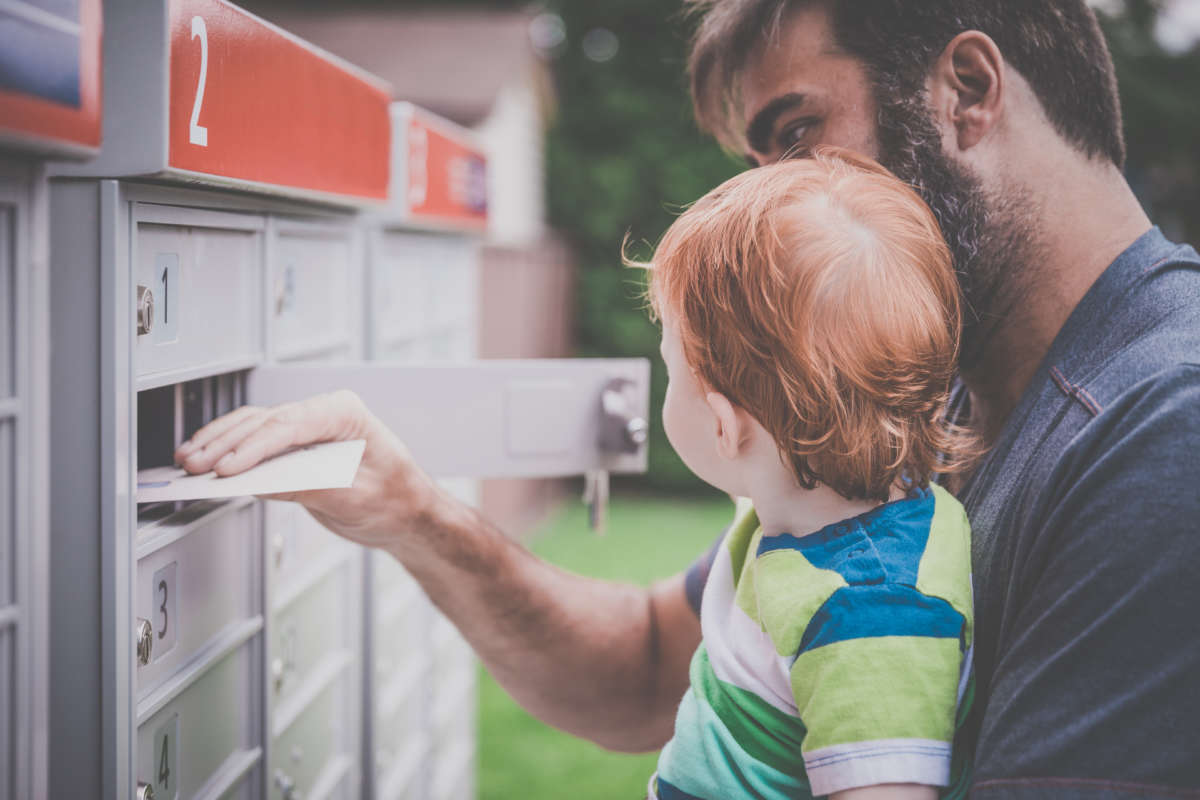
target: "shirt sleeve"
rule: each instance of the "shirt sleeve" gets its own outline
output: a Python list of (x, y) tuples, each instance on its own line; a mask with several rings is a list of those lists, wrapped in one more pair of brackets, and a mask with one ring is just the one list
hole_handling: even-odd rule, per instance
[(960, 688), (964, 671), (965, 618), (944, 599), (925, 595), (910, 585), (886, 584), (844, 586), (833, 593), (807, 625), (789, 674), (798, 713), (806, 729), (802, 747), (805, 766), (814, 794), (821, 795), (852, 788), (888, 783), (913, 783), (942, 787), (951, 783), (951, 762)]
[(980, 723), (972, 796), (981, 800), (1108, 799), (1190, 796), (1200, 781), (1196, 744), (1200, 739), (1200, 623), (1200, 581), (1195, 573), (1200, 565), (1200, 367), (1187, 364), (1148, 382), (1102, 411), (1066, 453), (1045, 486), (1034, 539), (1027, 552), (1018, 553), (1011, 594), (1020, 602), (997, 632), (998, 648)]
[(698, 619), (700, 615), (702, 597), (711, 569), (716, 557), (719, 547), (729, 530), (728, 526), (717, 538), (706, 552), (693, 562), (685, 574), (685, 591), (688, 603)]

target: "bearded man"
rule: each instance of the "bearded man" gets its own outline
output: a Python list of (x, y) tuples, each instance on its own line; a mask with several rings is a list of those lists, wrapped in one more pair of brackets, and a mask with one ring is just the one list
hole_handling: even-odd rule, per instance
[[(755, 165), (801, 155), (821, 144), (841, 145), (871, 156), (914, 185), (934, 210), (954, 255), (967, 315), (958, 384), (948, 413), (981, 432), (990, 449), (973, 473), (953, 489), (967, 508), (974, 533), (976, 697), (967, 730), (975, 764), (971, 796), (982, 798), (1126, 798), (1191, 796), (1200, 783), (1200, 624), (1200, 582), (1192, 576), (1200, 551), (1200, 256), (1154, 229), (1122, 176), (1124, 145), (1112, 63), (1093, 14), (1080, 0), (697, 0), (699, 23), (689, 67), (699, 123)], [(203, 430), (177, 454), (191, 472), (205, 471), (230, 452), (219, 472), (233, 474), (288, 446), (331, 438), (368, 438), (356, 489), (295, 496), (336, 532), (394, 554), (467, 637), (497, 680), (526, 708), (549, 723), (616, 750), (649, 750), (667, 742), (701, 632), (697, 605), (712, 553), (683, 574), (646, 590), (568, 575), (534, 558), (479, 516), (438, 491), (355, 397), (341, 393), (278, 409), (242, 409)]]

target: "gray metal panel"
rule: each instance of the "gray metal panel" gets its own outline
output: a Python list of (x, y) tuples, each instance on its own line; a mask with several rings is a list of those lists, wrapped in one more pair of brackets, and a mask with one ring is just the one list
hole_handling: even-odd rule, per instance
[(638, 386), (638, 414), (648, 413), (649, 362), (644, 359), (486, 360), (452, 365), (396, 365), (380, 364), (265, 366), (253, 371), (248, 378), (248, 401), (264, 406), (297, 400), (323, 392), (352, 388), (380, 420), (403, 440), (418, 464), (434, 477), (548, 477), (578, 475), (597, 468), (623, 473), (644, 471), (646, 464), (646, 448), (635, 454), (609, 455), (599, 447), (600, 397), (605, 384), (613, 378), (628, 378)]
[(255, 551), (259, 515), (248, 502), (229, 504), (194, 504), (183, 511), (140, 530), (135, 605), (139, 617), (150, 621), (154, 631), (150, 663), (137, 668), (137, 694), (140, 701), (194, 658), (195, 654), (228, 629), (261, 613), (255, 590), (261, 577), (256, 573)]
[(0, 400), (12, 396), (15, 390), (16, 341), (17, 337), (15, 308), (16, 276), (14, 266), (16, 242), (15, 237), (15, 210), (12, 206), (0, 205)]
[(267, 317), (270, 322), (270, 351), (273, 359), (284, 360), (350, 354), (360, 337), (363, 301), (359, 289), (361, 253), (355, 229), (348, 222), (339, 224), (317, 219), (290, 219), (277, 217), (270, 220), (268, 240)]
[[(174, 210), (172, 217), (181, 221), (171, 225), (142, 222), (143, 208), (138, 205), (134, 242), (134, 271), (138, 285), (146, 287), (155, 297), (154, 327), (148, 334), (136, 337), (135, 354), (139, 384), (174, 382), (179, 373), (195, 370), (199, 374), (212, 374), (232, 363), (251, 363), (262, 357), (262, 337), (259, 295), (262, 279), (262, 241), (259, 233), (236, 228), (221, 228), (200, 224), (200, 218), (217, 216), (200, 212), (191, 215), (199, 218), (189, 222), (187, 210)], [(163, 277), (174, 274), (173, 281)]]
[(17, 702), (14, 674), (13, 629), (0, 626), (0, 800), (11, 800), (19, 796), (15, 785), (17, 768), (15, 747), (16, 735)]
[[(257, 744), (255, 710), (245, 700), (253, 694), (260, 677), (257, 671), (256, 643), (248, 642), (213, 664), (184, 691), (142, 722), (137, 732), (138, 750), (137, 777), (139, 781), (153, 784), (156, 796), (172, 799), (168, 789), (175, 789), (181, 798), (200, 796), (219, 796), (217, 787), (235, 785), (248, 770), (261, 760), (261, 750)], [(176, 738), (176, 746), (171, 746), (170, 738)]]
[(18, 506), (25, 506), (24, 498), (16, 498), (15, 483), (18, 473), (18, 456), (15, 445), (14, 426), (13, 421), (0, 418), (0, 609), (15, 601), (13, 587), (18, 567), (15, 562), (16, 544), (16, 521)]
[(3, 771), (16, 797), (45, 797), (47, 691), (45, 676), (48, 642), (46, 618), (47, 594), (46, 540), (47, 536), (47, 372), (48, 368), (46, 262), (49, 244), (45, 185), (37, 162), (0, 159), (0, 298), (0, 370), (5, 387), (0, 393), (0, 530), (0, 629), (10, 628), (5, 693), (10, 704), (3, 715), (10, 733), (0, 747), (8, 765)]
[(167, 108), (169, 85), (168, 52), (168, 3), (139, 0), (104, 0), (104, 34), (102, 38), (103, 94), (102, 146), (96, 157), (85, 161), (55, 163), (52, 168), (55, 175), (83, 175), (101, 177), (118, 177), (153, 174), (162, 170), (167, 164)]
[(50, 261), (52, 355), (50, 369), (51, 465), (55, 478), (51, 485), (50, 580), (50, 733), (56, 764), (69, 763), (72, 769), (49, 769), (49, 796), (74, 797), (86, 785), (101, 800), (124, 800), (132, 785), (132, 689), (133, 615), (130, 600), (133, 512), (133, 460), (130, 451), (135, 431), (130, 372), (132, 291), (127, 259), (128, 219), (119, 202), (117, 184), (109, 181), (54, 181), (50, 195), (53, 250)]
[[(99, 186), (93, 182), (57, 184), (51, 190), (51, 215), (54, 246), (51, 259), (52, 335), (55, 344), (51, 361), (51, 383), (60, 389), (51, 395), (51, 463), (56, 476), (51, 492), (50, 593), (51, 599), (50, 738), (55, 744), (55, 761), (72, 764), (70, 770), (50, 770), (49, 795), (54, 798), (71, 797), (81, 785), (102, 788), (101, 747), (101, 673), (100, 486), (96, 478), (101, 446), (99, 405), (101, 348), (97, 340), (100, 322)], [(116, 800), (115, 786), (108, 786), (108, 798)]]

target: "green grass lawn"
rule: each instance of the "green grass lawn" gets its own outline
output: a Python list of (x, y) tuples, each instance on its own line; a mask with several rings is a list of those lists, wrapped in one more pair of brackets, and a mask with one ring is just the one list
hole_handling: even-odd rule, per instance
[[(630, 755), (612, 753), (544, 725), (520, 709), (484, 671), (479, 678), (479, 800), (635, 800), (645, 797), (645, 788), (658, 754)], [(615, 497), (611, 505), (607, 534), (601, 537), (589, 532), (582, 504), (575, 502), (548, 522), (530, 543), (534, 552), (550, 561), (577, 573), (646, 585), (656, 579), (677, 573), (695, 559), (728, 523), (734, 510), (731, 502), (720, 498), (680, 499), (637, 497)]]

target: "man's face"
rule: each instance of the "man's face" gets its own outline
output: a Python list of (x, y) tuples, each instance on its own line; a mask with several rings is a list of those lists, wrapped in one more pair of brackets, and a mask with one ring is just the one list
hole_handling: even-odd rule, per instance
[(879, 160), (879, 149), (876, 137), (876, 105), (870, 81), (862, 62), (837, 50), (826, 12), (816, 4), (788, 13), (777, 38), (754, 50), (745, 67), (741, 87), (742, 106), (745, 112), (745, 131), (749, 149), (746, 159), (753, 164), (771, 163), (792, 155), (802, 155), (819, 144), (838, 145)]
[(838, 49), (825, 8), (813, 3), (787, 13), (777, 34), (753, 51), (742, 73), (741, 95), (749, 163), (762, 164), (805, 154), (820, 144), (835, 145), (872, 157), (918, 191), (935, 214), (952, 253), (964, 302), (964, 327), (960, 363), (965, 369), (974, 365), (990, 324), (1003, 316), (1019, 297), (1019, 281), (1012, 279), (1030, 259), (1027, 243), (1033, 224), (1004, 191), (986, 192), (980, 180), (966, 167), (945, 153), (939, 128), (927, 104), (923, 87), (890, 87), (888, 91), (878, 90), (862, 61)]

